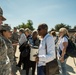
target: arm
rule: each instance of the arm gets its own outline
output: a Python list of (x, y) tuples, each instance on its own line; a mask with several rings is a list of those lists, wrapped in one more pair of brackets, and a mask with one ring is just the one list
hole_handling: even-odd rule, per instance
[(63, 46), (62, 55), (61, 55), (63, 58), (66, 53), (66, 49), (68, 45), (68, 42), (63, 42)]
[(1, 61), (5, 60), (6, 62), (5, 58), (6, 60), (7, 52), (7, 48), (5, 44), (5, 42), (0, 36), (0, 61)]
[(62, 46), (63, 44), (62, 53), (60, 59), (61, 62), (64, 62), (65, 57), (64, 57), (66, 53), (66, 49), (68, 45), (68, 42), (67, 38), (64, 37), (62, 40)]
[(46, 49), (45, 52), (46, 55), (41, 56), (43, 57), (39, 56), (39, 61), (43, 61), (46, 62), (46, 63), (51, 61), (55, 59), (56, 55), (55, 57), (55, 45), (53, 37), (49, 37), (45, 40), (47, 41), (45, 42), (47, 46), (47, 55), (46, 53)]
[(21, 36), (19, 40), (20, 45), (24, 43), (26, 40), (27, 42), (27, 39), (25, 35), (26, 34), (21, 34)]

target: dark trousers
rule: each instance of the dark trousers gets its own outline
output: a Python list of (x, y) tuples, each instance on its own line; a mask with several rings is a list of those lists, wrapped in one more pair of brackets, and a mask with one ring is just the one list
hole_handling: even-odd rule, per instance
[(17, 65), (18, 65), (20, 68), (23, 63), (23, 70), (26, 70), (26, 75), (29, 75), (29, 71), (30, 65), (29, 55), (26, 57), (22, 57), (21, 52), (20, 54), (19, 61)]
[(22, 58), (24, 59), (23, 62), (23, 70), (26, 70), (26, 75), (29, 75), (30, 64), (30, 60), (26, 58)]
[(21, 55), (21, 51), (20, 54), (19, 61), (17, 65), (20, 67), (21, 67), (23, 61), (23, 57)]
[(35, 75), (36, 63), (35, 61), (30, 61), (32, 69), (32, 75)]

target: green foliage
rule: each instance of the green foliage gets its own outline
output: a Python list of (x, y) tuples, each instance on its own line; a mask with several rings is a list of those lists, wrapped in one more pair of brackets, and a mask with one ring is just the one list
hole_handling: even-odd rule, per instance
[(66, 27), (68, 30), (71, 29), (71, 26), (67, 25)]
[(75, 31), (76, 29), (76, 24), (74, 27)]
[(57, 31), (59, 31), (60, 28), (64, 27), (68, 29), (68, 30), (71, 29), (71, 26), (61, 23), (62, 24), (56, 24), (55, 29)]
[(30, 30), (34, 30), (33, 26), (33, 22), (31, 20), (27, 20), (29, 21), (26, 23), (26, 28), (29, 28)]
[(33, 25), (33, 24), (32, 20), (28, 20), (26, 24), (25, 23), (21, 23), (23, 24), (17, 26), (18, 29), (22, 28), (26, 29), (24, 28), (29, 28), (30, 30), (34, 30)]

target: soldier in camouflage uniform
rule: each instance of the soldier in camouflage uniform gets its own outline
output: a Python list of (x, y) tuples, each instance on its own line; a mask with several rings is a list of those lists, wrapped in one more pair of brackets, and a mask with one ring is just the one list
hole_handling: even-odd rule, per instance
[(11, 68), (12, 69), (14, 61), (14, 52), (12, 43), (9, 38), (11, 37), (11, 30), (10, 32), (11, 28), (11, 27), (7, 25), (9, 24), (4, 24), (6, 25), (2, 25), (1, 31), (2, 35), (2, 37), (4, 40), (6, 44), (7, 48), (7, 54), (10, 60)]
[[(2, 36), (0, 33), (0, 75), (10, 75), (11, 70), (10, 67), (10, 61), (8, 56), (7, 55), (7, 47), (4, 40), (3, 41)], [(1, 30), (1, 26), (2, 22), (3, 21), (7, 20), (3, 17), (3, 11), (0, 7), (0, 30)], [(0, 32), (1, 33), (1, 31)]]
[(7, 55), (7, 49), (4, 41), (0, 36), (0, 75), (9, 75), (11, 71), (10, 66), (10, 61)]
[(11, 37), (11, 39), (12, 43), (16, 45), (13, 45), (14, 51), (14, 61), (16, 57), (15, 55), (17, 47), (19, 37), (17, 32), (17, 28), (15, 26)]

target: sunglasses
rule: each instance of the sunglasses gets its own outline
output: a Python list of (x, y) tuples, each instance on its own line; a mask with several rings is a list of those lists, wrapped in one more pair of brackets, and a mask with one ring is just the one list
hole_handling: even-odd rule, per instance
[(39, 31), (41, 31), (41, 28), (36, 29)]

